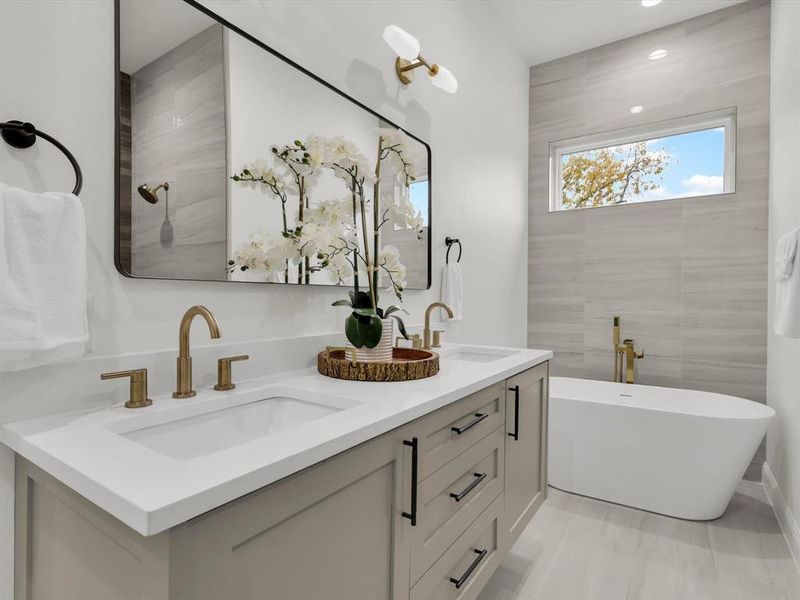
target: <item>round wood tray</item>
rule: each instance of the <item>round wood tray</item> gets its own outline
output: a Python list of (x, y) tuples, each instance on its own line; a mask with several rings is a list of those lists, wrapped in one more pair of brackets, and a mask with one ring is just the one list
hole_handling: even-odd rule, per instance
[(322, 374), (329, 377), (346, 380), (363, 381), (406, 381), (426, 378), (435, 375), (439, 372), (439, 354), (425, 350), (405, 348), (394, 348), (392, 361), (386, 362), (377, 362), (373, 363), (363, 362), (352, 363), (349, 354), (342, 350), (324, 351), (318, 354), (317, 361), (318, 371)]

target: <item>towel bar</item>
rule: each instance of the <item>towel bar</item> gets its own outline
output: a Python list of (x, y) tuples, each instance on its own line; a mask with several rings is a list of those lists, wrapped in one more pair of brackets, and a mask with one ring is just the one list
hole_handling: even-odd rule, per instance
[(61, 151), (69, 161), (75, 171), (76, 181), (72, 194), (78, 195), (82, 187), (82, 173), (80, 167), (72, 153), (60, 142), (51, 136), (35, 128), (33, 124), (16, 120), (11, 120), (6, 122), (0, 122), (0, 134), (5, 142), (15, 148), (22, 149), (28, 148), (34, 145), (38, 136), (49, 142)]
[(450, 250), (452, 249), (453, 245), (458, 244), (459, 251), (458, 252), (458, 256), (455, 262), (460, 262), (461, 257), (462, 253), (462, 246), (460, 240), (456, 238), (446, 237), (445, 242), (447, 248), (446, 259), (446, 263), (449, 263), (449, 258)]

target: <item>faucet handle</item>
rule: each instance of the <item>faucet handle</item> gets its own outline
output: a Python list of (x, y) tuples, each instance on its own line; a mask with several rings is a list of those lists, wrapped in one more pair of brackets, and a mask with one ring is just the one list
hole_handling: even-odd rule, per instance
[(431, 348), (441, 348), (441, 334), (445, 332), (442, 330), (435, 330), (431, 332), (432, 336)]
[(148, 393), (147, 384), (147, 369), (135, 369), (130, 370), (104, 373), (100, 375), (101, 380), (105, 380), (126, 377), (130, 377), (130, 389), (129, 398), (125, 405), (126, 408), (140, 408), (152, 405), (152, 400), (147, 397)]
[(233, 389), (237, 386), (232, 382), (232, 372), (231, 363), (250, 359), (248, 355), (236, 355), (238, 356), (225, 357), (218, 359), (218, 380), (213, 389), (219, 391), (228, 391)]
[(639, 359), (643, 359), (645, 356), (644, 350), (642, 350), (635, 353), (635, 358)]

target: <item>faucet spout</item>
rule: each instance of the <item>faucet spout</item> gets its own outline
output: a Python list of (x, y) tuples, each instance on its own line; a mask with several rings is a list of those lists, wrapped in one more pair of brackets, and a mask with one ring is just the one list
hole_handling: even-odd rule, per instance
[(197, 316), (202, 316), (206, 322), (209, 328), (211, 338), (216, 339), (220, 338), (220, 331), (218, 322), (211, 312), (205, 306), (197, 305), (188, 309), (184, 314), (181, 320), (179, 335), (179, 357), (187, 359), (190, 355), (190, 330), (193, 319)]
[(209, 309), (199, 304), (188, 309), (181, 319), (179, 331), (179, 355), (177, 359), (177, 390), (172, 394), (173, 398), (188, 398), (196, 395), (196, 391), (192, 389), (192, 361), (190, 353), (190, 330), (193, 319), (197, 316), (203, 317), (209, 328), (211, 339), (218, 339), (220, 335), (219, 324)]
[(432, 311), (437, 308), (443, 309), (452, 320), (454, 314), (451, 308), (443, 302), (434, 302), (427, 307), (425, 314), (425, 322), (423, 334), (423, 349), (431, 349), (431, 340), (430, 319)]

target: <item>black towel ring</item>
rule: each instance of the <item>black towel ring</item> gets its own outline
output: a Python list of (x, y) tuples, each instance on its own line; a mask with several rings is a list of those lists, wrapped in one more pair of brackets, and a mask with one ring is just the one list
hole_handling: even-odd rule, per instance
[(60, 142), (51, 136), (35, 128), (33, 124), (16, 120), (12, 120), (7, 122), (0, 122), (0, 135), (5, 142), (15, 148), (22, 149), (28, 148), (34, 145), (38, 136), (49, 142), (61, 151), (69, 161), (75, 171), (76, 183), (72, 193), (78, 195), (82, 187), (82, 173), (77, 161), (70, 151)]
[(460, 240), (456, 238), (446, 237), (445, 242), (447, 247), (446, 260), (446, 264), (449, 264), (449, 255), (453, 245), (458, 244), (459, 249), (457, 258), (455, 262), (459, 263), (462, 255), (462, 246)]

